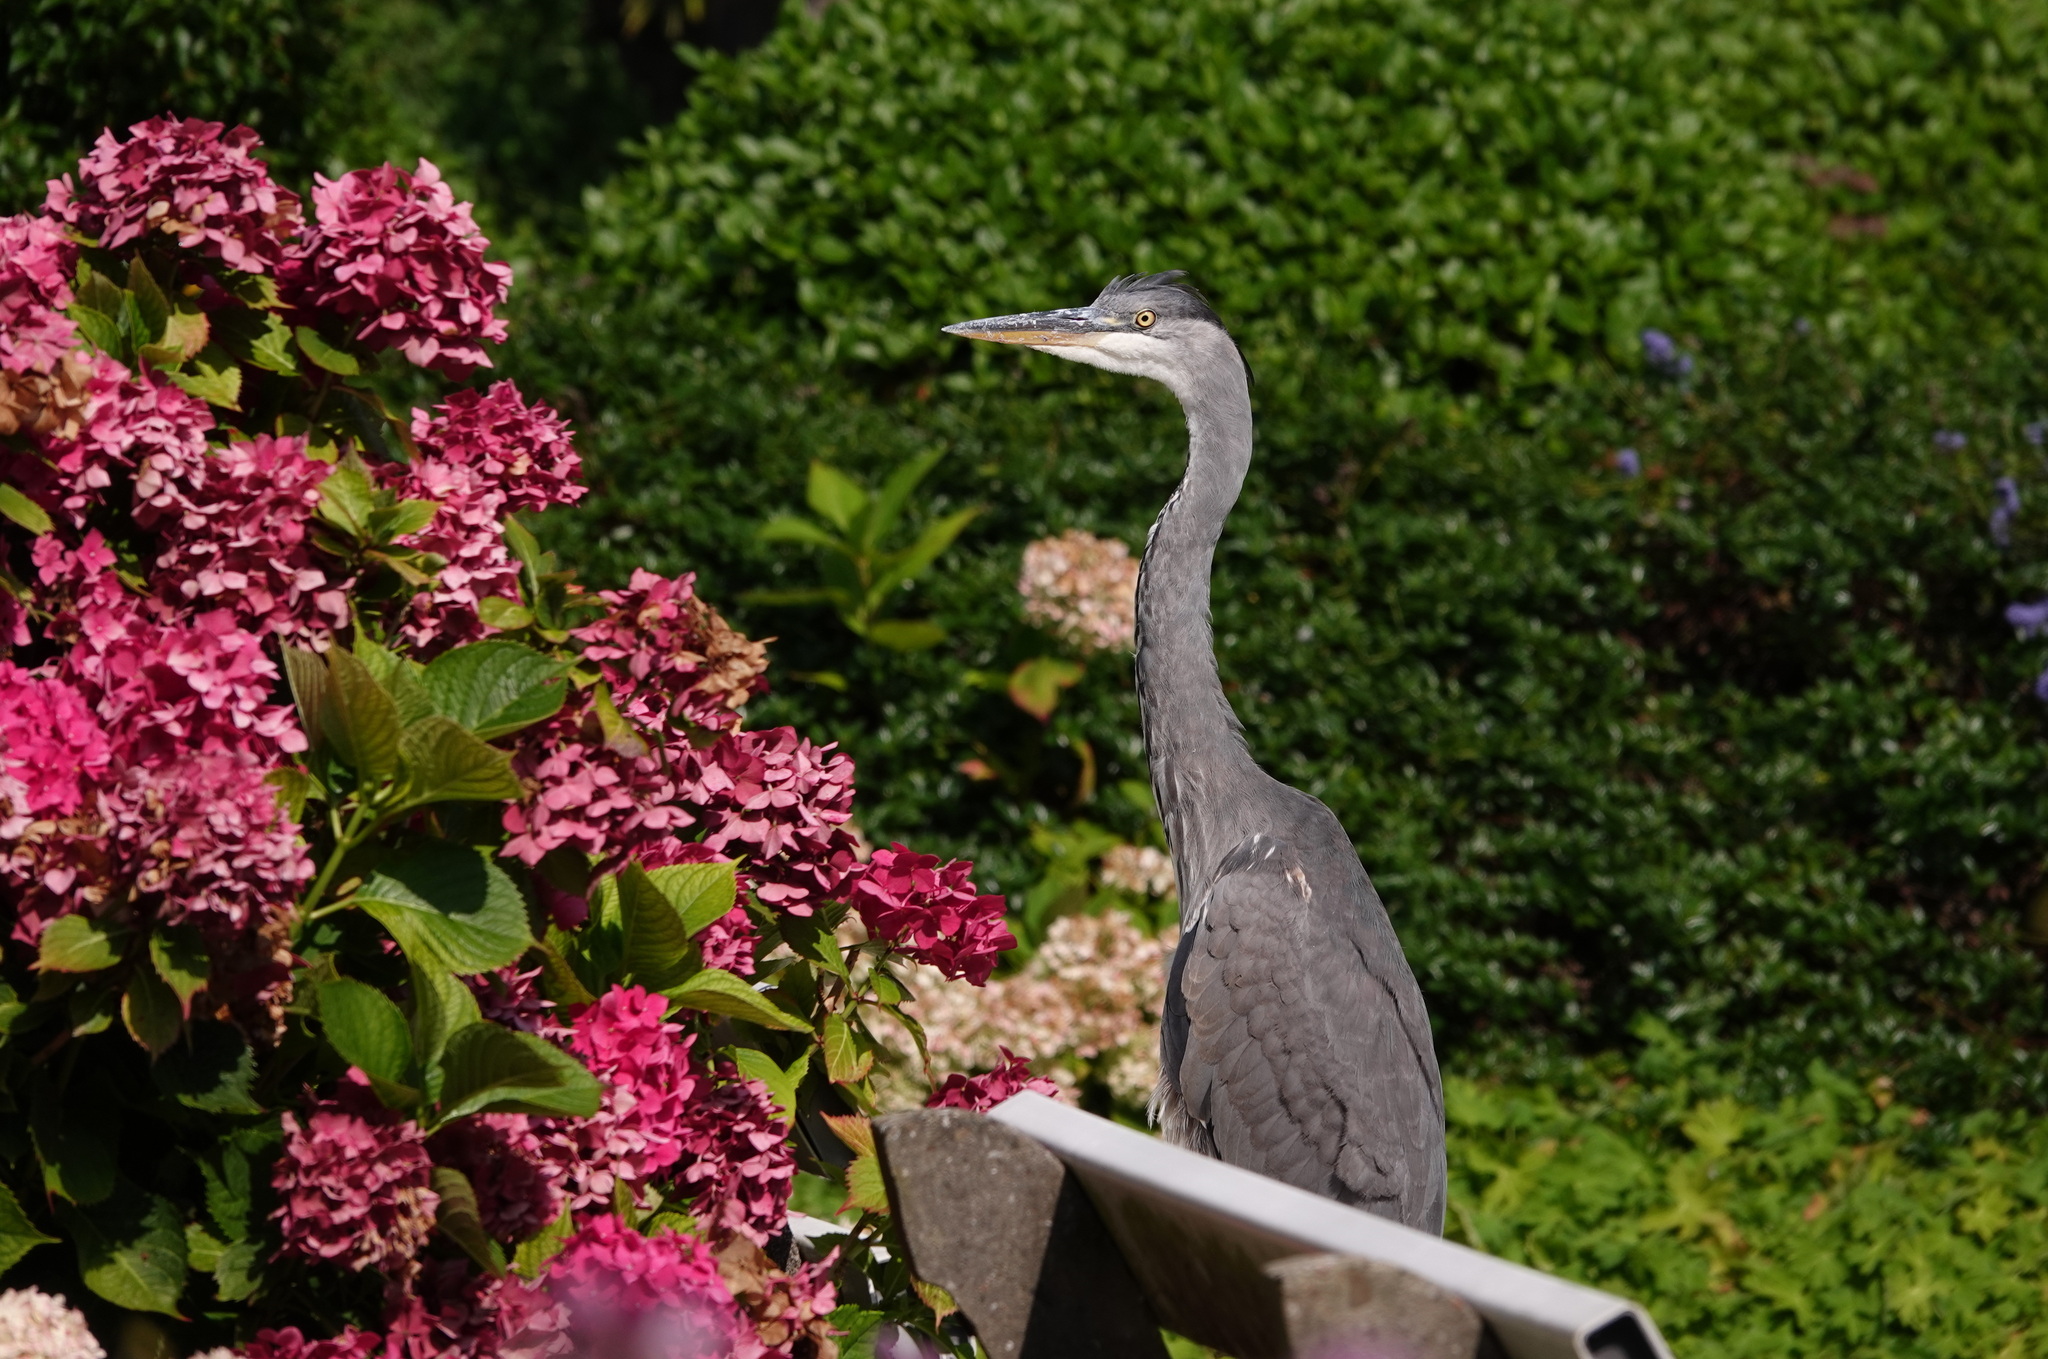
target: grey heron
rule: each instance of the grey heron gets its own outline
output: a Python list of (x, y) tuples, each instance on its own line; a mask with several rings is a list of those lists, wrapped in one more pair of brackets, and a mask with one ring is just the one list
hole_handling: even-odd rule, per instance
[(1187, 471), (1150, 530), (1138, 583), (1136, 677), (1152, 784), (1181, 887), (1181, 939), (1171, 964), (1152, 1117), (1168, 1140), (1426, 1231), (1440, 1234), (1447, 1200), (1441, 1083), (1424, 1002), (1382, 903), (1343, 826), (1322, 802), (1271, 777), (1254, 762), (1219, 678), (1208, 607), (1213, 553), (1254, 454), (1249, 374), (1239, 350), (1206, 300), (1176, 272), (1116, 278), (1087, 306), (966, 321), (944, 328), (949, 334), (1024, 347), (1168, 386), (1183, 406), (1189, 433)]

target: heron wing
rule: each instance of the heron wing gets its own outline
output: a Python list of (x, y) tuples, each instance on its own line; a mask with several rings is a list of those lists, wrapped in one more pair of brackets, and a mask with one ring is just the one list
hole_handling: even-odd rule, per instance
[(1380, 905), (1346, 841), (1349, 870), (1275, 836), (1257, 834), (1226, 855), (1176, 965), (1178, 1072), (1183, 1105), (1222, 1159), (1427, 1230), (1440, 1231), (1444, 1198), (1443, 1115), (1433, 1047), (1420, 995)]

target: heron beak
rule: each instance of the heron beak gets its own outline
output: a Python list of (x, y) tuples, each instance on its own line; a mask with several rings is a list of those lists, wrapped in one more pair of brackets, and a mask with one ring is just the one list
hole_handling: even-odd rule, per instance
[(1108, 330), (1102, 314), (1091, 306), (1017, 314), (961, 322), (943, 327), (943, 332), (971, 339), (1039, 348), (1069, 346), (1096, 346)]

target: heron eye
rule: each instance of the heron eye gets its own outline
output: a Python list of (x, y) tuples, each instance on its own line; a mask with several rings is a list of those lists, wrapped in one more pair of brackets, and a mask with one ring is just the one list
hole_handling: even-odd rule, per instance
[(1144, 310), (1137, 313), (1134, 319), (1135, 325), (1141, 329), (1148, 329), (1156, 322), (1156, 314), (1150, 310)]

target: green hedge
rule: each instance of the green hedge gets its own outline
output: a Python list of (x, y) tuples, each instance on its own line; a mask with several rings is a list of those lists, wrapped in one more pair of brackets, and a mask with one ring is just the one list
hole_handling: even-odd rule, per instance
[(167, 111), (254, 126), (267, 142), (267, 157), (283, 178), (301, 178), (315, 156), (307, 127), (319, 102), (320, 84), (333, 60), (340, 4), (333, 0), (12, 0), (0, 10), (0, 192), (0, 213), (15, 213), (41, 206), (46, 179), (70, 170), (105, 126), (120, 128)]
[[(753, 540), (760, 518), (797, 505), (814, 456), (872, 477), (930, 447), (948, 448), (928, 511), (990, 507), (906, 608), (934, 611), (953, 639), (919, 656), (861, 649), (825, 611), (742, 609), (789, 671), (842, 671), (848, 691), (795, 685), (763, 713), (838, 735), (861, 762), (868, 833), (948, 838), (1003, 890), (1023, 894), (1048, 873), (1049, 832), (1078, 818), (1141, 837), (1143, 761), (1126, 667), (1099, 660), (1043, 728), (989, 682), (1050, 644), (1022, 622), (1013, 584), (1023, 543), (1074, 524), (1139, 543), (1184, 454), (1179, 416), (1164, 391), (1019, 353), (969, 352), (933, 332), (963, 315), (1084, 300), (1114, 268), (1195, 266), (1250, 349), (1262, 439), (1257, 466), (1219, 555), (1216, 621), (1224, 669), (1261, 759), (1329, 802), (1357, 837), (1424, 982), (1450, 1071), (1500, 1070), (1622, 1044), (1639, 1015), (1658, 1015), (1747, 1073), (1753, 1092), (1797, 1088), (1811, 1057), (1894, 1075), (1910, 1098), (1947, 1110), (2043, 1100), (2041, 966), (2017, 932), (2048, 855), (2036, 659), (1999, 618), (2004, 603), (2048, 582), (1985, 538), (1992, 476), (2041, 469), (2020, 428), (2048, 409), (2028, 320), (2042, 265), (2032, 243), (2039, 142), (2041, 35), (2019, 8), (1497, 4), (847, 4), (704, 76), (701, 99), (595, 199), (591, 250), (554, 268), (507, 359), (578, 418), (597, 484), (575, 551), (613, 576), (641, 563), (700, 568), (712, 598), (815, 579), (811, 563)], [(1877, 174), (1886, 192), (1868, 203), (1813, 193), (1789, 161), (1798, 148)], [(1641, 369), (1635, 326), (1679, 329), (1701, 366), (1683, 387)], [(1830, 211), (1887, 212), (1890, 234), (1837, 241), (1824, 229)], [(1557, 300), (1534, 331), (1518, 326), (1555, 275)], [(1630, 481), (1607, 462), (1625, 444), (1649, 469)], [(954, 769), (987, 757), (1006, 777), (975, 784)], [(1558, 364), (1513, 366), (1544, 335)]]
[(946, 353), (933, 319), (1089, 294), (1113, 271), (1182, 266), (1201, 275), (1256, 349), (1337, 348), (1387, 384), (1390, 409), (1420, 382), (1466, 392), (1562, 381), (1588, 360), (1633, 364), (1644, 324), (1722, 338), (1734, 316), (1773, 304), (1896, 341), (1965, 324), (1979, 340), (2043, 301), (2042, 154), (2048, 131), (2048, 33), (2025, 0), (1977, 4), (1668, 0), (1639, 4), (1514, 0), (1221, 0), (1105, 6), (1070, 0), (855, 1), (813, 23), (789, 22), (761, 55), (710, 64), (690, 112), (646, 137), (639, 163), (595, 201), (593, 259), (630, 286), (659, 276), (695, 305), (785, 324), (792, 336), (862, 365), (928, 364)]
[(1633, 1067), (1559, 1091), (1483, 1085), (1452, 1077), (1445, 1091), (1453, 1168), (1449, 1235), (1497, 1254), (1629, 1295), (1645, 1304), (1679, 1353), (1698, 1359), (1855, 1355), (1905, 1359), (1988, 1359), (2037, 1354), (2048, 1330), (2040, 1273), (2048, 1263), (2048, 1130), (2012, 1116), (1975, 1115), (1953, 1138), (1936, 1136), (1925, 1113), (1899, 1100), (1883, 1081), (1857, 1084), (1815, 1063), (1802, 1096), (1762, 1107), (1742, 1103), (1670, 1035), (1651, 1026), (1649, 1047)]

